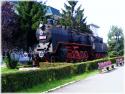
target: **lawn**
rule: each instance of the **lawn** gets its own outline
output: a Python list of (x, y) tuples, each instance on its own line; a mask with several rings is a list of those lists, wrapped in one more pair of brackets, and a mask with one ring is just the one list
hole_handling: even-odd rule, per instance
[(74, 63), (65, 63), (67, 62), (59, 63), (55, 62), (57, 63), (46, 63), (40, 62), (40, 68), (43, 69), (53, 68), (57, 67), (61, 67), (69, 65), (72, 65)]
[(2, 75), (4, 73), (10, 73), (17, 72), (19, 70), (17, 69), (10, 69), (6, 67), (2, 67), (1, 70)]
[[(40, 68), (43, 69), (47, 69), (51, 68), (58, 67), (62, 66), (63, 68), (63, 66), (72, 65), (72, 63), (46, 63), (40, 62)], [(25, 65), (21, 66), (17, 66), (17, 69), (10, 69), (5, 66), (6, 67), (1, 67), (1, 73), (3, 74), (4, 73), (8, 73), (19, 72), (18, 68), (25, 67), (31, 67), (31, 64), (30, 66), (28, 65)]]
[(51, 81), (53, 82), (48, 82), (41, 84), (38, 85), (31, 88), (19, 91), (19, 92), (23, 93), (27, 92), (28, 93), (37, 93), (44, 92), (53, 88), (55, 88), (61, 85), (63, 85), (69, 82), (81, 80), (93, 75), (97, 74), (98, 73), (97, 69), (96, 71), (88, 72), (85, 73), (77, 76), (72, 76), (72, 77), (59, 80)]

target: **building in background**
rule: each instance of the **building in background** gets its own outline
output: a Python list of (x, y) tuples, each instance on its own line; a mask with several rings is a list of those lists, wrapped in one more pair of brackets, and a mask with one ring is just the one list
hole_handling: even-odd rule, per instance
[(49, 23), (54, 24), (56, 24), (61, 17), (61, 14), (59, 10), (50, 6), (47, 6), (47, 11), (45, 15)]
[(47, 6), (47, 9), (46, 16), (49, 16), (54, 19), (57, 20), (62, 17), (61, 16), (61, 15), (59, 10), (54, 8), (50, 6)]

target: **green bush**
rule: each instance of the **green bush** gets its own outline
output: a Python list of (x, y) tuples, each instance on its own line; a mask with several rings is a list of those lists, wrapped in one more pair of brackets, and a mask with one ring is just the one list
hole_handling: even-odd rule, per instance
[(7, 67), (10, 68), (9, 65), (9, 58), (5, 57), (3, 60)]
[(62, 67), (69, 65), (73, 65), (70, 63), (46, 63), (40, 62), (40, 68), (43, 69), (49, 68)]
[(5, 62), (7, 67), (11, 69), (15, 69), (17, 67), (17, 63), (19, 62), (16, 61), (11, 59), (9, 54), (8, 57), (7, 55), (4, 59), (4, 63)]
[(87, 65), (87, 71), (91, 71), (97, 69), (98, 69), (98, 67), (97, 62), (88, 62)]
[(63, 65), (61, 66), (51, 65), (53, 66), (57, 66), (55, 67), (50, 67), (46, 69), (41, 69), (33, 71), (34, 70), (30, 71), (26, 71), (22, 72), (20, 71), (15, 73), (3, 74), (2, 75), (2, 92), (14, 92), (24, 89), (29, 88), (38, 84), (39, 84), (50, 81), (62, 79), (67, 77), (71, 77), (72, 75), (76, 75), (81, 74), (85, 72), (92, 71), (98, 69), (98, 65), (97, 63), (111, 60), (114, 64), (115, 62), (115, 58), (103, 58), (105, 59), (101, 59), (90, 61), (79, 63), (72, 64), (68, 64), (64, 66)]
[(116, 57), (112, 58), (109, 58), (109, 59), (112, 63), (113, 64), (117, 63), (116, 62)]
[(68, 77), (73, 75), (73, 70), (72, 66), (67, 66), (65, 67), (55, 68), (54, 72), (55, 70), (55, 79), (58, 79), (56, 80)]
[(50, 70), (41, 70), (37, 71), (33, 71), (19, 72), (8, 74), (3, 74), (2, 77), (2, 92), (14, 92), (18, 90), (20, 90), (25, 88), (29, 88), (33, 86), (33, 85), (37, 85), (38, 83), (42, 83), (48, 81), (48, 77), (47, 79), (48, 75), (48, 72), (49, 74)]
[(72, 67), (70, 66), (64, 66), (66, 67), (61, 67), (48, 69), (31, 71), (19, 72), (7, 74), (2, 74), (2, 92), (15, 92), (19, 90), (21, 90), (25, 88), (29, 88), (40, 83), (48, 82), (49, 81), (56, 80), (68, 77), (72, 75), (73, 74), (72, 69)]
[(86, 64), (84, 63), (79, 63), (74, 65), (75, 69), (74, 67), (74, 73), (79, 74), (86, 72)]
[(112, 57), (116, 57), (118, 53), (116, 52), (118, 51), (111, 51), (110, 53), (109, 51), (109, 56)]

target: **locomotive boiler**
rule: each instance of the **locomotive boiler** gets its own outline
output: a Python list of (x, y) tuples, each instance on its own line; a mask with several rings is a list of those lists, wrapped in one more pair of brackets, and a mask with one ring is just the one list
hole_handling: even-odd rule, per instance
[(51, 25), (42, 25), (42, 26), (38, 28), (36, 32), (36, 36), (39, 42), (40, 43), (36, 45), (35, 50), (34, 50), (36, 54), (39, 54), (39, 57), (43, 60), (50, 61), (48, 62), (61, 61), (71, 62), (82, 61), (92, 60), (95, 59), (105, 57), (107, 53), (107, 46), (104, 42), (103, 44), (103, 39), (97, 36), (95, 36), (92, 34), (87, 34), (80, 33), (74, 30), (61, 28), (62, 27), (54, 27)]

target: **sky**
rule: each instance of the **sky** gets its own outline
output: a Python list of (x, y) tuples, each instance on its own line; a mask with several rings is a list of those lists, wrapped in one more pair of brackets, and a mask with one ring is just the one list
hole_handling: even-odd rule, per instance
[[(85, 17), (87, 17), (86, 21), (88, 25), (92, 23), (99, 26), (98, 32), (97, 32), (99, 36), (103, 38), (104, 42), (108, 43), (107, 42), (107, 35), (112, 25), (116, 25), (121, 28), (122, 28), (124, 33), (125, 33), (125, 10), (124, 12), (125, 6), (125, 0), (76, 0), (78, 1), (77, 6), (79, 6), (81, 4), (84, 9), (84, 13)], [(68, 0), (37, 0), (40, 1), (46, 1), (46, 4), (55, 8), (56, 8), (61, 11), (61, 9), (64, 9), (64, 3), (68, 2), (66, 1)]]

